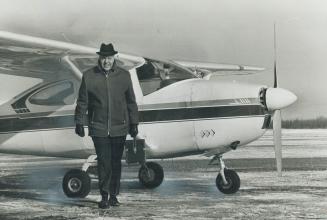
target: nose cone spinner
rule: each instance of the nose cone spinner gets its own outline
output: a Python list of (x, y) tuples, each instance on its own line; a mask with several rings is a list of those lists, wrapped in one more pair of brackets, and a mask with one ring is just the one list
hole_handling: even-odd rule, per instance
[(295, 94), (288, 90), (280, 88), (268, 88), (266, 92), (266, 103), (268, 110), (273, 110), (282, 109), (292, 104), (297, 100), (297, 96)]

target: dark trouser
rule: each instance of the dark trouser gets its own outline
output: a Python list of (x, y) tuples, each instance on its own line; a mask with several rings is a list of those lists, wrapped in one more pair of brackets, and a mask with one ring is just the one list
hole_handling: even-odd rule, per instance
[(125, 139), (126, 141), (126, 136), (113, 137), (107, 136), (109, 137), (92, 137), (96, 152), (97, 156), (99, 188), (101, 195), (109, 194), (115, 196), (119, 194), (120, 183), (121, 175), (121, 160), (124, 149)]

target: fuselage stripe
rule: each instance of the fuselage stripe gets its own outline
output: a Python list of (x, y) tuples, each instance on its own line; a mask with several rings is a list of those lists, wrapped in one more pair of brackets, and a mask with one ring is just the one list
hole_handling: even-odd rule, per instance
[(259, 115), (264, 115), (264, 109), (259, 105), (240, 105), (236, 106), (219, 106), (205, 107), (187, 108), (169, 109), (165, 109), (141, 111), (139, 113), (140, 122), (163, 121), (180, 120), (184, 120), (204, 118), (212, 118), (227, 117), (236, 116)]
[[(265, 111), (263, 107), (259, 105), (235, 105), (231, 106), (216, 106), (208, 107), (186, 108), (167, 109), (147, 110), (139, 110), (139, 119), (140, 123), (163, 122), (190, 120), (195, 120), (215, 118), (237, 117), (248, 116), (257, 116), (264, 115)], [(0, 133), (4, 133), (13, 132), (49, 129), (54, 129), (71, 127), (75, 127), (74, 115), (67, 115), (55, 116), (24, 118), (4, 118), (0, 119)]]

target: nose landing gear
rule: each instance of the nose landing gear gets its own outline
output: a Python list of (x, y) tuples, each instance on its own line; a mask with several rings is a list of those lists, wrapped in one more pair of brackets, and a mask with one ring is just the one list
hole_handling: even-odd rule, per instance
[(219, 191), (225, 194), (231, 194), (235, 193), (239, 190), (240, 186), (240, 179), (237, 173), (233, 170), (226, 168), (225, 164), (222, 158), (222, 155), (215, 155), (213, 159), (211, 160), (209, 164), (214, 164), (212, 163), (216, 160), (218, 161), (219, 169), (219, 173), (216, 178), (216, 185)]

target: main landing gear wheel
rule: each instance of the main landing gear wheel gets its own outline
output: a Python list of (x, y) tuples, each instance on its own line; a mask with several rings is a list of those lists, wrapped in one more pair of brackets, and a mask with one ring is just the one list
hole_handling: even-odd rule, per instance
[(139, 170), (139, 175), (138, 175), (140, 183), (145, 187), (148, 188), (154, 188), (159, 186), (162, 182), (164, 177), (164, 173), (163, 169), (159, 164), (152, 162), (146, 162)]
[(64, 176), (62, 184), (63, 190), (67, 197), (76, 198), (82, 198), (86, 197), (89, 193), (91, 189), (91, 180), (88, 174), (84, 171), (78, 169), (74, 169), (69, 171)]
[(235, 171), (227, 169), (224, 169), (224, 173), (227, 183), (224, 183), (223, 178), (221, 174), (218, 174), (217, 178), (216, 179), (216, 185), (219, 190), (220, 191), (225, 194), (231, 194), (235, 193), (239, 190), (240, 186), (240, 179), (238, 175)]

